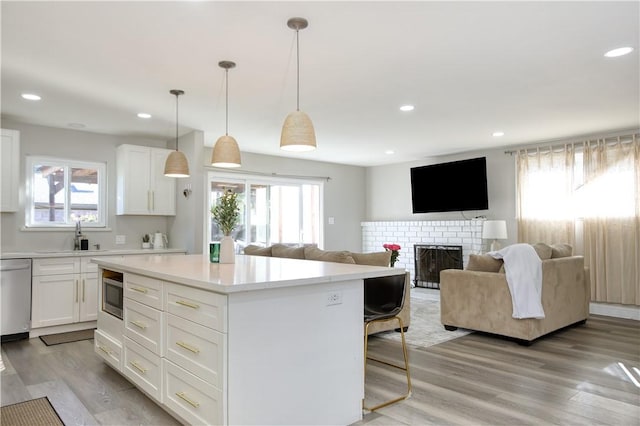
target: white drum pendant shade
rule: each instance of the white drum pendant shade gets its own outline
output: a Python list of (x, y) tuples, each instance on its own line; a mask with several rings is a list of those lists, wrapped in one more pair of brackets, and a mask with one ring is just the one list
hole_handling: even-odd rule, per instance
[(301, 152), (314, 150), (316, 147), (316, 141), (314, 127), (308, 115), (301, 111), (294, 111), (287, 116), (284, 122), (281, 135), (280, 148), (284, 150)]
[(236, 140), (232, 136), (224, 135), (217, 140), (214, 147), (212, 155), (211, 165), (217, 167), (224, 167), (229, 168), (241, 166), (241, 156), (238, 144)]
[(164, 171), (164, 175), (168, 177), (174, 177), (178, 178), (190, 176), (188, 162), (186, 156), (180, 151), (172, 151), (167, 158)]

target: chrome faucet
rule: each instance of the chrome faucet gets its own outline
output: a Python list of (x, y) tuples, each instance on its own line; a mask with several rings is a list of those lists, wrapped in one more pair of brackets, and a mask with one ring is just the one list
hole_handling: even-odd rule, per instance
[(80, 250), (81, 247), (80, 240), (82, 236), (82, 233), (80, 221), (76, 221), (75, 231), (74, 246), (74, 250)]

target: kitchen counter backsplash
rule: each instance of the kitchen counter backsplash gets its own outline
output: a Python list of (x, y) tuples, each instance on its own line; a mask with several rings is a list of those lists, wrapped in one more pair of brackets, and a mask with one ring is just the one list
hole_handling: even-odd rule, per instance
[(43, 250), (19, 252), (0, 252), (0, 259), (33, 258), (69, 257), (82, 256), (87, 256), (91, 257), (100, 256), (138, 254), (168, 254), (172, 253), (181, 254), (187, 251), (184, 249), (106, 249), (102, 250), (64, 250), (60, 251), (52, 250)]

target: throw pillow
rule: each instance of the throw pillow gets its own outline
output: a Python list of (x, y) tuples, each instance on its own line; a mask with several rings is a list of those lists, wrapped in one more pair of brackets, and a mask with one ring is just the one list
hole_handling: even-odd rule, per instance
[(327, 251), (319, 249), (315, 247), (304, 247), (304, 253), (305, 259), (310, 260), (343, 263), (347, 263), (354, 264), (355, 262), (349, 251)]
[(498, 272), (503, 264), (503, 259), (496, 259), (488, 255), (482, 255), (470, 254), (468, 263), (466, 269), (471, 271), (492, 272)]
[(356, 264), (364, 265), (377, 266), (384, 266), (388, 267), (390, 265), (391, 251), (382, 251), (384, 252), (362, 253), (356, 253), (352, 252), (351, 255), (354, 260)]
[(296, 259), (304, 259), (304, 247), (289, 247), (282, 244), (274, 244), (271, 248), (273, 257), (289, 258)]
[(272, 248), (270, 247), (262, 247), (254, 245), (250, 245), (244, 248), (244, 254), (248, 255), (263, 256), (271, 257), (272, 255)]
[(544, 243), (537, 243), (532, 245), (541, 260), (546, 260), (551, 258), (552, 256), (552, 247)]
[(568, 244), (555, 244), (551, 245), (551, 247), (552, 251), (551, 258), (555, 258), (568, 257), (572, 256), (572, 246)]

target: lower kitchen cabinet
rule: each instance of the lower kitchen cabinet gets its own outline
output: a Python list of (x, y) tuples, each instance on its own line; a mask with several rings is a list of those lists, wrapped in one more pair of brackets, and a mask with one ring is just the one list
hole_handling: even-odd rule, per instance
[(32, 293), (32, 328), (60, 325), (97, 320), (98, 290), (97, 265), (90, 263), (90, 258), (46, 258), (33, 260)]

